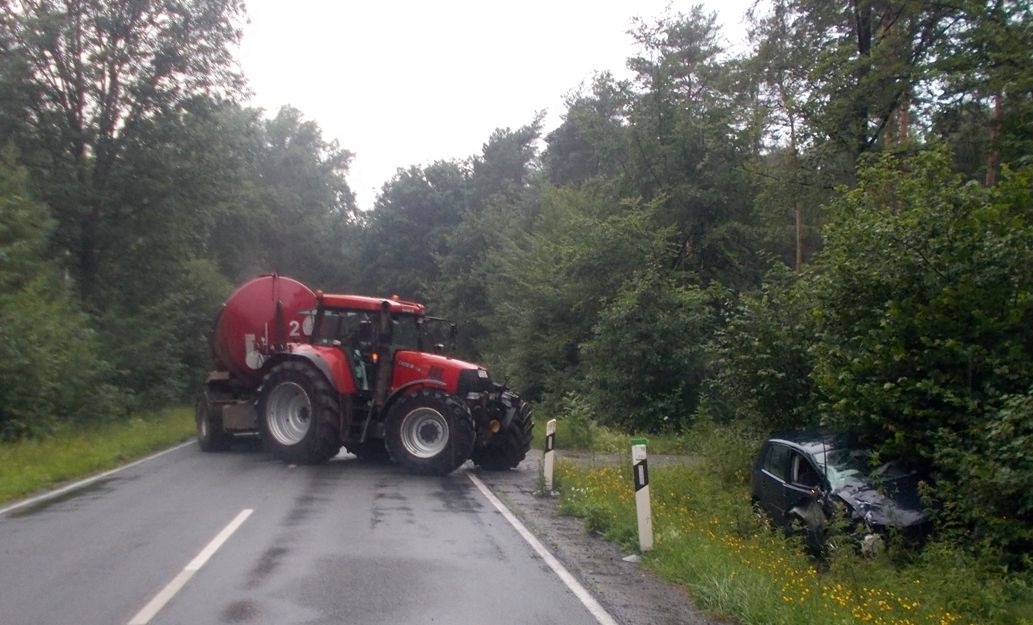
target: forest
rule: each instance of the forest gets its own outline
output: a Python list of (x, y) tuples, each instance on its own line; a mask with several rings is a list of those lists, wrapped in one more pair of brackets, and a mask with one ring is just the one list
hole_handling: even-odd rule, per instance
[(546, 130), (541, 114), (486, 137), (480, 154), (397, 169), (367, 212), (358, 209), (347, 179), (352, 155), (298, 110), (262, 111), (245, 105), (247, 84), (232, 55), (247, 8), (241, 0), (8, 0), (0, 4), (0, 439), (45, 437), (56, 428), (122, 418), (143, 407), (190, 402), (207, 367), (210, 322), (235, 285), (261, 272), (281, 272), (329, 292), (399, 294), (460, 323), (459, 350), (538, 403), (538, 415), (560, 416), (573, 410), (623, 432), (680, 432), (704, 421), (735, 430), (748, 440), (779, 430), (818, 427), (849, 431), (887, 457), (903, 459), (930, 475), (939, 531), (998, 559), (1006, 570), (1033, 570), (1033, 12), (1021, 0), (774, 0), (758, 2), (749, 15), (750, 45), (739, 54), (722, 49), (716, 18), (697, 7), (629, 24), (638, 52), (627, 60), (630, 80), (602, 72), (570, 92), (560, 126)]

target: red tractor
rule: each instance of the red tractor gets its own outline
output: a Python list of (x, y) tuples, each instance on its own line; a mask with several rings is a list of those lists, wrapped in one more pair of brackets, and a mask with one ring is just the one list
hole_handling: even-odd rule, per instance
[(424, 305), (401, 300), (314, 292), (296, 280), (275, 274), (261, 276), (244, 284), (229, 297), (217, 318), (211, 342), (214, 363), (197, 404), (196, 421), (199, 446), (204, 451), (226, 450), (235, 434), (260, 432), (271, 452), (288, 463), (323, 463), (336, 455), (342, 446), (362, 459), (390, 459), (415, 473), (444, 475), (471, 459), (484, 469), (503, 470), (515, 467), (525, 456), (531, 445), (532, 423), (530, 406), (502, 385), (493, 382), (485, 368), (446, 356), (444, 347), (455, 339), (455, 324), (426, 316)]

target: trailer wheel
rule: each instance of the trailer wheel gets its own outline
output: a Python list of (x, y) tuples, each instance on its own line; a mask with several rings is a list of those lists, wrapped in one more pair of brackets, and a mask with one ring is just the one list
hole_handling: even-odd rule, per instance
[(212, 452), (223, 451), (229, 448), (233, 437), (223, 429), (222, 419), (208, 399), (207, 393), (201, 393), (198, 397), (195, 410), (195, 423), (199, 448), (204, 452)]
[(287, 463), (308, 464), (317, 464), (325, 462), (336, 455), (340, 448), (337, 426), (338, 416), (338, 400), (333, 390), (323, 376), (311, 366), (297, 361), (287, 361), (275, 366), (264, 379), (259, 405), (259, 410), (263, 439), (274, 455)]
[(510, 424), (506, 429), (494, 434), (485, 445), (474, 450), (472, 458), (475, 464), (486, 470), (499, 471), (515, 468), (526, 456), (531, 447), (533, 426), (531, 405), (522, 401)]
[(464, 403), (455, 397), (438, 390), (424, 389), (401, 399), (391, 410), (387, 418), (387, 436), (385, 442), (391, 458), (413, 473), (422, 474), (445, 475), (460, 467), (471, 455), (475, 439), (473, 419)]

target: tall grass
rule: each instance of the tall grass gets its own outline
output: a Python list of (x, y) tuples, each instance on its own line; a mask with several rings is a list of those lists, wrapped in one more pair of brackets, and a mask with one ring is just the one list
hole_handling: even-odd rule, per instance
[[(583, 419), (574, 414), (565, 414), (557, 420), (556, 448), (560, 450), (583, 450), (601, 453), (611, 453), (630, 454), (631, 439), (643, 436), (625, 434), (600, 425), (589, 419)], [(689, 453), (691, 449), (691, 442), (686, 436), (672, 433), (649, 434), (649, 449), (651, 454), (682, 454)], [(543, 450), (545, 445), (546, 424), (550, 417), (535, 413), (532, 449)]]
[(20, 498), (46, 488), (111, 468), (188, 438), (194, 433), (193, 412), (190, 408), (177, 408), (153, 414), (136, 416), (124, 421), (117, 421), (85, 428), (59, 430), (48, 438), (0, 444), (0, 503)]

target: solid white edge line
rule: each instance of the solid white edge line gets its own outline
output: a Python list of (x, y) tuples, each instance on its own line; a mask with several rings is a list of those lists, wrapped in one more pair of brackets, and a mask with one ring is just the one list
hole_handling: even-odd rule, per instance
[(185, 585), (189, 580), (249, 517), (253, 513), (253, 509), (244, 509), (203, 548), (199, 554), (181, 571), (145, 606), (129, 621), (128, 625), (147, 625), (150, 621)]
[(520, 535), (545, 562), (587, 609), (600, 625), (619, 625), (617, 621), (613, 618), (591, 594), (546, 548), (481, 480), (471, 473), (467, 473), (468, 477)]
[(55, 490), (44, 493), (0, 509), (0, 517), (12, 511), (44, 501), (83, 487), (110, 476), (173, 452), (196, 442), (191, 440), (121, 466), (64, 486)]

